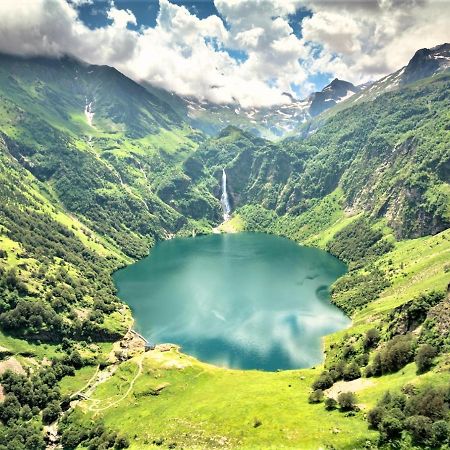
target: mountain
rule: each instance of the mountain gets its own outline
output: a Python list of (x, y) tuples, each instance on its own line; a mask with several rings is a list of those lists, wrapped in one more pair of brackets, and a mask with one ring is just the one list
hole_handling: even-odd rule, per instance
[(400, 89), (404, 86), (413, 83), (430, 76), (436, 76), (445, 71), (450, 67), (450, 44), (446, 43), (430, 49), (425, 48), (417, 51), (407, 65), (371, 84), (367, 87), (343, 103), (340, 107), (347, 107), (359, 102), (372, 100), (383, 93), (394, 91)]
[[(449, 109), (450, 72), (447, 67), (446, 45), (420, 53), (405, 69), (363, 89), (338, 80), (306, 101), (278, 107), (275, 115), (261, 109), (250, 113), (219, 105), (210, 123), (205, 120), (216, 105), (204, 104), (197, 120), (212, 127), (225, 114), (256, 126), (256, 132), (300, 125), (302, 131), (276, 143), (223, 121), (218, 134), (207, 138), (185, 114), (190, 101), (150, 86), (142, 87), (110, 67), (90, 65), (72, 58), (23, 58), (1, 55), (0, 62), (0, 447), (24, 450), (45, 448), (42, 425), (49, 441), (59, 440), (65, 448), (147, 448), (164, 445), (171, 448), (355, 448), (387, 446), (424, 448), (448, 443), (449, 339), (450, 166)], [(315, 368), (285, 372), (231, 371), (202, 363), (169, 346), (147, 352), (140, 338), (130, 331), (133, 324), (131, 310), (119, 300), (111, 275), (116, 270), (145, 256), (156, 242), (173, 237), (212, 233), (223, 219), (220, 202), (223, 169), (233, 216), (223, 227), (276, 234), (326, 250), (347, 264), (349, 271), (331, 287), (331, 301), (351, 317), (352, 325), (324, 339), (325, 362)], [(325, 408), (320, 398), (353, 389), (356, 396), (339, 396), (340, 407), (327, 398)], [(318, 109), (331, 105), (313, 118), (310, 110), (314, 101)]]
[[(395, 90), (426, 77), (438, 74), (450, 67), (450, 44), (446, 43), (430, 49), (419, 49), (410, 61), (408, 65), (376, 81), (357, 86), (343, 80), (335, 79), (319, 92), (315, 92), (303, 100), (299, 100), (286, 93), (286, 104), (262, 108), (243, 108), (236, 104), (220, 105), (198, 100), (194, 98), (178, 98), (176, 102), (179, 109), (193, 127), (200, 129), (207, 134), (212, 135), (216, 134), (228, 125), (232, 125), (267, 139), (275, 140), (301, 132), (306, 126), (308, 130), (315, 130), (314, 121), (310, 124), (309, 119), (319, 116), (317, 124), (321, 122), (321, 114), (327, 111), (332, 114), (339, 110), (350, 106), (357, 102), (370, 101), (383, 93)], [(338, 104), (341, 108), (333, 108)]]
[(0, 327), (14, 336), (36, 342), (58, 343), (63, 340), (109, 342), (122, 336), (130, 319), (130, 311), (118, 301), (110, 274), (119, 267), (145, 255), (154, 243), (175, 233), (181, 234), (204, 229), (207, 220), (219, 220), (220, 203), (202, 187), (196, 187), (182, 171), (182, 164), (186, 157), (195, 151), (204, 136), (181, 120), (171, 106), (113, 68), (86, 64), (71, 58), (24, 58), (2, 55), (0, 59), (0, 230), (0, 285), (1, 289)]
[(446, 44), (439, 45), (430, 49), (425, 48), (417, 51), (406, 67), (405, 67), (400, 79), (400, 83), (404, 85), (432, 75), (444, 70), (450, 67), (450, 43), (444, 43)]
[(310, 96), (310, 100), (309, 113), (311, 116), (315, 116), (328, 109), (340, 102), (345, 100), (361, 90), (351, 83), (336, 78), (320, 92), (316, 92)]
[(384, 218), (397, 237), (402, 239), (438, 233), (450, 225), (449, 173), (450, 173), (448, 124), (447, 115), (449, 104), (448, 92), (450, 75), (447, 70), (438, 77), (433, 76), (394, 92), (381, 95), (371, 102), (365, 102), (337, 112), (321, 124), (317, 130), (305, 138), (291, 138), (276, 144), (259, 140), (251, 146), (252, 138), (247, 134), (233, 130), (203, 144), (188, 160), (194, 158), (206, 167), (203, 173), (218, 177), (220, 167), (226, 167), (231, 197), (236, 207), (254, 204), (276, 211), (278, 215), (291, 214), (295, 216), (304, 212), (337, 189), (344, 189), (344, 208), (353, 211), (365, 211), (375, 218)]
[[(287, 135), (298, 128), (299, 124), (303, 124), (311, 117), (315, 116), (341, 102), (361, 90), (349, 82), (335, 79), (321, 91), (312, 94), (303, 100), (299, 100), (286, 93), (286, 103), (269, 107), (261, 107), (243, 108), (236, 104), (220, 105), (191, 98), (178, 99), (177, 104), (192, 126), (200, 129), (207, 134), (212, 135), (219, 133), (222, 129), (229, 125), (235, 126), (264, 138), (274, 140)], [(184, 100), (185, 107), (181, 106)]]
[[(54, 59), (38, 58), (25, 59), (2, 55), (0, 69), (0, 94), (2, 99), (1, 130), (8, 152), (39, 180), (51, 184), (53, 190), (66, 209), (79, 215), (93, 227), (111, 235), (118, 246), (130, 256), (145, 254), (149, 239), (153, 240), (175, 231), (187, 223), (181, 210), (188, 209), (196, 216), (196, 209), (187, 204), (179, 205), (163, 203), (157, 192), (166, 189), (163, 173), (167, 176), (168, 168), (173, 174), (186, 155), (193, 151), (204, 136), (181, 119), (171, 106), (113, 68), (86, 64), (71, 58)], [(204, 202), (204, 195), (199, 195), (197, 208), (212, 208)]]

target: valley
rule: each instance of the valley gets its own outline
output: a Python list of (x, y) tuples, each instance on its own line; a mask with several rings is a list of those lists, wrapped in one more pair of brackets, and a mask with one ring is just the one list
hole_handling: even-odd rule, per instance
[[(235, 448), (239, 449), (322, 448), (443, 448), (450, 435), (435, 440), (449, 402), (449, 387), (450, 169), (448, 43), (435, 49), (419, 51), (402, 73), (408, 76), (394, 86), (381, 80), (305, 121), (294, 134), (273, 142), (230, 124), (211, 136), (193, 126), (162, 93), (136, 83), (111, 67), (89, 65), (72, 58), (24, 58), (2, 55), (0, 69), (0, 319), (1, 449), (45, 449), (42, 426), (57, 423), (63, 448)], [(272, 372), (223, 368), (203, 362), (169, 345), (146, 351), (140, 343), (130, 352), (120, 345), (133, 323), (132, 315), (111, 275), (154, 252), (170, 238), (207, 235), (186, 240), (194, 247), (204, 239), (245, 239), (246, 233), (212, 237), (213, 230), (272, 234), (264, 238), (282, 239), (327, 251), (349, 267), (329, 280), (331, 302), (352, 319), (350, 327), (338, 327), (324, 338), (324, 360), (313, 367)], [(423, 395), (443, 401), (436, 414), (417, 420)], [(430, 442), (421, 441), (411, 423), (425, 421)], [(91, 385), (95, 377), (114, 368), (101, 383)], [(387, 391), (400, 398), (396, 412)], [(336, 397), (350, 389), (356, 398)], [(88, 386), (88, 395), (71, 403)], [(331, 396), (339, 398), (339, 405), (328, 400)]]

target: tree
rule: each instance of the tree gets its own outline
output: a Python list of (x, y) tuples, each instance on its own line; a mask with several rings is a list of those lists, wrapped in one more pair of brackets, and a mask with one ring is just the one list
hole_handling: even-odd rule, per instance
[(418, 350), (415, 358), (415, 362), (417, 367), (417, 373), (419, 374), (423, 373), (427, 371), (432, 367), (434, 358), (437, 356), (438, 352), (436, 348), (429, 344), (425, 344), (420, 346)]
[(128, 448), (130, 444), (128, 438), (124, 436), (118, 436), (116, 439), (114, 448), (119, 450), (123, 449)]
[(383, 439), (388, 441), (400, 438), (402, 432), (404, 428), (404, 419), (395, 413), (392, 409), (389, 413), (383, 416), (379, 429), (381, 433)]
[(406, 426), (408, 430), (411, 434), (414, 441), (415, 442), (420, 444), (425, 443), (432, 437), (432, 420), (427, 417), (419, 415), (409, 417), (406, 421)]
[(374, 429), (378, 429), (379, 426), (382, 420), (385, 410), (385, 409), (379, 406), (376, 406), (376, 407), (370, 410), (367, 415), (367, 419), (369, 423), (370, 426)]
[(62, 411), (58, 403), (55, 402), (51, 402), (42, 412), (42, 420), (44, 424), (50, 424), (52, 423), (58, 418)]
[(449, 424), (444, 420), (440, 420), (433, 423), (432, 428), (432, 446), (438, 447), (448, 442), (450, 434)]
[(313, 404), (322, 402), (324, 395), (323, 390), (320, 389), (316, 389), (309, 395), (308, 402)]
[(20, 404), (15, 395), (13, 394), (7, 394), (2, 404), (0, 404), (0, 419), (4, 424), (11, 420), (15, 420), (19, 418), (20, 412)]
[(83, 368), (83, 360), (80, 354), (77, 350), (73, 350), (70, 354), (69, 359), (70, 365), (71, 365), (76, 369), (80, 369), (82, 366)]
[(380, 340), (380, 336), (379, 332), (376, 328), (372, 328), (367, 331), (363, 343), (365, 350), (370, 349), (376, 347), (376, 346)]
[(324, 371), (314, 382), (312, 386), (313, 390), (321, 389), (324, 390), (330, 388), (333, 384), (333, 380), (329, 373), (330, 372)]
[(343, 379), (347, 381), (353, 380), (361, 377), (361, 373), (360, 369), (357, 363), (353, 361), (353, 362), (349, 363), (344, 369), (343, 374)]
[(332, 410), (336, 409), (337, 405), (337, 401), (333, 398), (331, 397), (327, 397), (325, 400), (325, 409), (329, 411)]
[(21, 412), (21, 416), (23, 420), (27, 421), (31, 419), (33, 414), (32, 415), (32, 411), (29, 405), (27, 404), (25, 404), (22, 408)]
[(341, 410), (344, 411), (350, 411), (355, 409), (356, 405), (356, 397), (354, 393), (352, 392), (344, 392), (338, 395), (337, 401)]

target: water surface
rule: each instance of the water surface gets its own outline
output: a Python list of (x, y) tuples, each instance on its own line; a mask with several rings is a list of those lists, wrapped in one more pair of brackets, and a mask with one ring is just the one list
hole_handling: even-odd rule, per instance
[(258, 233), (240, 233), (233, 235), (213, 235), (195, 238), (175, 239), (157, 244), (148, 257), (115, 273), (114, 278), (121, 298), (131, 306), (136, 322), (136, 328), (153, 343), (171, 342), (182, 346), (183, 351), (213, 364), (235, 368), (273, 370), (307, 367), (323, 361), (321, 337), (347, 326), (350, 321), (340, 310), (329, 302), (328, 287), (345, 272), (345, 265), (332, 256), (320, 250), (301, 246), (284, 238)]

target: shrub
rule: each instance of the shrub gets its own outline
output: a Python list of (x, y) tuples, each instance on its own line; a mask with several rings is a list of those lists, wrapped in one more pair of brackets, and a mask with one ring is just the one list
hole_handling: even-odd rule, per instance
[(427, 386), (413, 389), (409, 386), (405, 390), (409, 394), (399, 393), (391, 393), (387, 391), (379, 401), (376, 407), (368, 412), (367, 419), (371, 427), (380, 431), (381, 442), (402, 439), (402, 445), (398, 448), (411, 448), (415, 445), (438, 447), (448, 442), (450, 434), (449, 424), (447, 423), (450, 397), (450, 385), (446, 388)]
[(331, 365), (328, 372), (333, 381), (334, 382), (339, 380), (342, 379), (343, 373), (346, 365), (344, 361), (343, 362), (342, 360), (337, 363)]
[(401, 435), (404, 428), (404, 418), (400, 411), (394, 409), (383, 415), (379, 429), (381, 433), (382, 440), (388, 441), (398, 439)]
[(314, 382), (312, 386), (313, 390), (315, 390), (319, 389), (324, 390), (330, 388), (333, 384), (333, 380), (329, 373), (330, 372), (324, 371)]
[(350, 411), (355, 409), (356, 405), (356, 397), (354, 393), (352, 392), (344, 392), (338, 395), (337, 402), (341, 410), (344, 411)]
[(119, 450), (123, 449), (128, 448), (130, 444), (128, 438), (127, 438), (124, 436), (118, 436), (116, 439), (115, 444), (115, 448)]
[(319, 389), (316, 389), (309, 395), (308, 402), (312, 404), (317, 403), (319, 403), (323, 401), (324, 395), (323, 390)]
[(365, 371), (367, 376), (372, 375), (377, 376), (383, 374), (397, 371), (402, 368), (407, 364), (412, 361), (414, 354), (415, 341), (410, 334), (397, 336), (388, 342), (385, 347), (378, 352), (375, 356), (373, 362), (369, 371)]
[(370, 349), (376, 347), (378, 343), (380, 340), (380, 336), (379, 332), (376, 328), (372, 328), (367, 331), (364, 340), (363, 345), (365, 349)]
[(445, 393), (442, 389), (429, 386), (427, 386), (420, 391), (420, 392), (409, 399), (406, 406), (406, 410), (409, 415), (421, 415), (426, 416), (435, 421), (445, 419), (448, 414), (448, 404), (446, 401)]
[(61, 409), (58, 403), (54, 402), (48, 405), (42, 412), (42, 420), (44, 424), (50, 424), (54, 422), (59, 416), (61, 413)]
[(352, 362), (345, 367), (343, 374), (343, 379), (347, 381), (353, 380), (359, 378), (360, 378), (361, 374), (360, 368), (356, 362)]
[(432, 423), (432, 445), (438, 447), (448, 442), (450, 433), (449, 424), (444, 420), (440, 420)]
[(419, 374), (423, 373), (427, 371), (432, 367), (434, 358), (437, 356), (438, 352), (436, 348), (428, 344), (425, 344), (420, 346), (418, 350), (415, 358), (415, 362), (417, 366), (417, 373)]
[(379, 425), (380, 425), (385, 411), (382, 407), (378, 406), (369, 411), (367, 415), (367, 419), (369, 423), (370, 426), (375, 429), (378, 429)]
[(325, 400), (324, 405), (325, 403), (325, 409), (329, 411), (337, 408), (337, 402), (334, 398), (328, 397)]
[(417, 415), (409, 417), (406, 421), (406, 427), (412, 435), (414, 442), (419, 443), (424, 443), (428, 441), (432, 436), (432, 420), (425, 416)]

